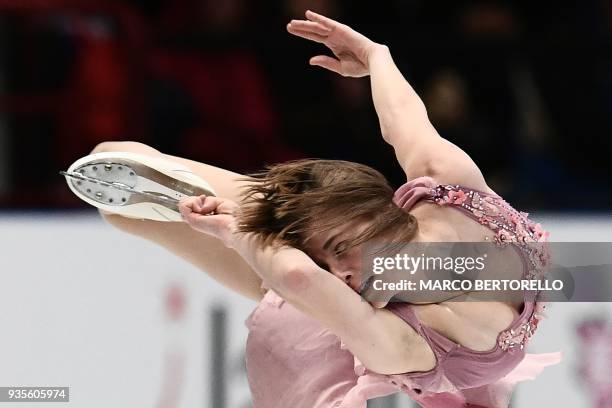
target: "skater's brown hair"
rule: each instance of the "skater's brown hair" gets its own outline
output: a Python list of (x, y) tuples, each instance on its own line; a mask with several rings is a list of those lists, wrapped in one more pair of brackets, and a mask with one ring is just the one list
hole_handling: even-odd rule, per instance
[(303, 248), (306, 241), (312, 236), (335, 228), (349, 225), (352, 221), (363, 220), (368, 222), (367, 228), (348, 241), (346, 250), (374, 238), (384, 237), (398, 241), (409, 242), (414, 236), (417, 229), (416, 218), (393, 204), (394, 190), (382, 174), (367, 166), (347, 161), (335, 160), (303, 159), (270, 166), (261, 172), (251, 175), (250, 182), (243, 192), (243, 200), (237, 221), (238, 231), (258, 234), (265, 244), (279, 243)]

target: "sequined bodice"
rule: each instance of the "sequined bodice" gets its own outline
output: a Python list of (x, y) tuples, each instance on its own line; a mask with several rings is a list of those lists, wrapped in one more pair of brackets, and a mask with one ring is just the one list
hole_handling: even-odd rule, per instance
[(469, 216), (490, 229), (495, 233), (493, 240), (496, 245), (502, 247), (513, 245), (519, 248), (528, 262), (528, 269), (523, 278), (528, 279), (539, 277), (550, 258), (546, 245), (538, 245), (534, 243), (545, 243), (550, 233), (542, 229), (541, 225), (528, 218), (529, 214), (517, 211), (499, 196), (456, 185), (437, 185), (431, 192), (431, 200), (440, 206), (449, 205), (466, 212)]
[[(493, 241), (499, 247), (513, 246), (521, 256), (525, 267), (523, 279), (542, 279), (544, 269), (551, 259), (546, 243), (549, 233), (542, 229), (541, 225), (528, 218), (528, 213), (517, 211), (498, 195), (484, 192), (458, 185), (450, 185), (440, 184), (430, 177), (420, 177), (407, 183), (397, 191), (394, 198), (396, 203), (407, 211), (419, 201), (424, 199), (441, 206), (448, 206), (464, 212), (468, 216), (494, 232)], [(499, 346), (505, 350), (517, 347), (522, 349), (535, 330), (543, 315), (545, 304), (540, 301), (534, 301), (532, 311), (523, 324), (500, 334), (499, 339)], [(539, 299), (539, 293), (531, 293), (531, 300)]]

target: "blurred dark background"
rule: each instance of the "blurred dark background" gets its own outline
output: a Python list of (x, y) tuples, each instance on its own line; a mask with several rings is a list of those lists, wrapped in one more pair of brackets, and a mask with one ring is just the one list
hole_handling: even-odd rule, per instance
[(463, 148), (481, 168), (490, 186), (521, 210), (599, 211), (612, 209), (612, 2), (608, 0), (585, 0), (578, 2), (407, 0), (368, 2), (293, 0), (262, 1), (232, 0), (144, 0), (136, 1), (0, 0), (0, 209), (85, 207), (71, 194), (59, 172), (104, 140), (138, 140), (165, 152), (245, 173), (259, 169), (265, 164), (303, 157), (335, 158), (362, 162), (381, 170), (397, 188), (405, 180), (391, 149), (381, 138), (367, 79), (347, 79), (308, 65), (309, 57), (325, 52), (324, 46), (289, 36), (284, 27), (291, 18), (301, 18), (307, 8), (326, 14), (389, 46), (400, 69), (424, 100), (431, 119), (441, 135)]

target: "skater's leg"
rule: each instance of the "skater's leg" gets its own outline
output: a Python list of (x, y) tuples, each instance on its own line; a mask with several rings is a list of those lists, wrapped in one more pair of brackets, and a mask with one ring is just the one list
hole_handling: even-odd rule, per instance
[[(186, 224), (178, 222), (162, 222), (146, 220), (133, 219), (107, 213), (102, 213), (103, 217), (112, 225), (128, 233), (142, 237), (158, 244), (196, 266), (227, 287), (252, 299), (259, 301), (262, 297), (261, 280), (243, 259), (234, 251), (224, 246), (219, 240), (193, 230)], [(135, 142), (105, 142), (96, 146), (92, 153), (104, 152), (121, 151), (143, 154), (179, 162), (209, 183), (218, 195), (236, 201), (240, 201), (240, 187), (246, 183), (237, 179), (244, 176), (223, 169), (186, 159), (164, 154), (153, 148), (144, 144)]]

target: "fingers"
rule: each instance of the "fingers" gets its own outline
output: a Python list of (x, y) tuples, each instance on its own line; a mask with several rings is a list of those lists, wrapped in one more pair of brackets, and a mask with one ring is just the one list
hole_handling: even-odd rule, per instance
[(210, 213), (215, 210), (210, 210), (211, 205), (205, 201), (206, 197), (204, 196), (195, 196), (193, 197), (186, 197), (182, 198), (179, 202), (178, 208), (181, 215), (184, 220), (188, 222), (196, 220), (206, 214)]
[(341, 65), (340, 61), (334, 58), (327, 56), (323, 55), (319, 55), (311, 58), (309, 62), (312, 65), (321, 67), (337, 73), (341, 75)]
[(226, 201), (225, 199), (213, 196), (199, 195), (201, 196), (186, 197), (182, 198), (179, 202), (179, 210), (182, 210), (187, 213), (191, 212), (203, 215), (206, 215), (217, 212), (218, 207)]
[(317, 22), (328, 28), (332, 29), (335, 26), (339, 24), (339, 23), (329, 18), (311, 11), (307, 10), (305, 14), (306, 18), (311, 21)]
[(190, 207), (181, 205), (179, 206), (179, 210), (184, 221), (192, 228), (198, 231), (214, 235), (214, 233), (219, 227), (218, 225), (220, 221), (218, 219), (219, 216), (215, 216), (211, 214), (207, 214), (203, 215), (197, 212), (193, 212)]
[(199, 213), (203, 204), (200, 197), (184, 197), (180, 199), (178, 206), (180, 211), (188, 213), (194, 212)]
[(199, 197), (183, 197), (179, 202), (178, 208), (182, 218), (187, 222), (189, 222), (198, 217), (201, 209), (202, 204)]
[(180, 200), (178, 208), (183, 220), (193, 228), (199, 231), (209, 233), (215, 229), (218, 221), (213, 215), (218, 206), (217, 197), (208, 197), (201, 195), (202, 196), (185, 197)]
[(229, 215), (233, 215), (234, 211), (238, 208), (238, 204), (230, 200), (214, 196), (210, 196), (200, 195), (201, 196), (187, 197), (182, 198), (179, 202), (179, 211), (184, 218), (195, 219), (205, 216), (226, 214)]
[(317, 22), (300, 20), (292, 20), (289, 24), (292, 28), (296, 30), (309, 32), (323, 36), (325, 36), (331, 33), (333, 30)]
[(185, 197), (180, 200), (178, 207), (183, 221), (189, 225), (194, 230), (210, 235), (219, 239), (229, 247), (234, 228), (234, 219), (232, 213), (238, 205), (231, 200), (215, 197), (209, 197), (202, 195), (197, 197)]
[(202, 200), (203, 204), (200, 213), (205, 214), (217, 213), (218, 208), (225, 200), (222, 198), (214, 196), (205, 196), (203, 195), (198, 197)]
[(302, 30), (297, 28), (290, 22), (287, 26), (287, 30), (292, 34), (306, 39), (321, 43), (324, 43), (327, 37), (326, 35), (322, 35), (312, 31)]
[(306, 15), (309, 20), (292, 20), (287, 26), (287, 30), (292, 34), (311, 40), (322, 43), (338, 24), (334, 21), (325, 17), (309, 11), (307, 11)]

